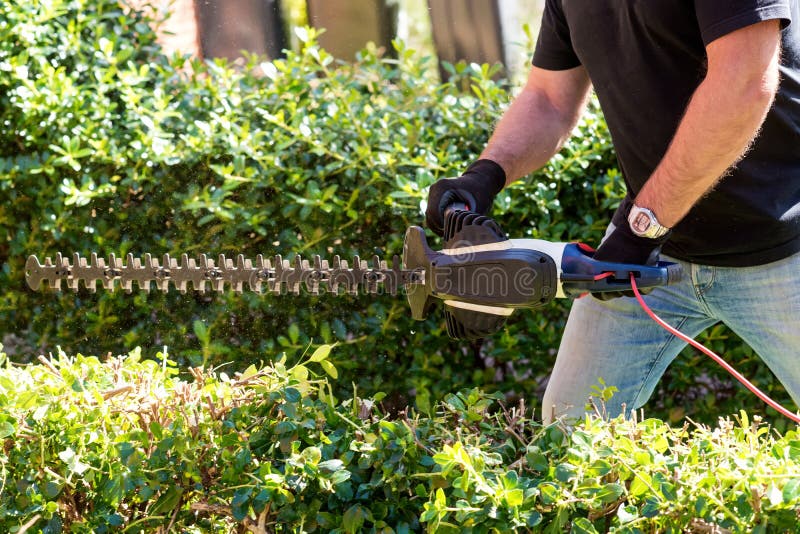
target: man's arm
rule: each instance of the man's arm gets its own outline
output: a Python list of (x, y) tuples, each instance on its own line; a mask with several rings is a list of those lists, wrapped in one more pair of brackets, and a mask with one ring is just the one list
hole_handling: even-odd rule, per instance
[(690, 209), (745, 153), (756, 136), (770, 106), (779, 83), (780, 30), (778, 20), (772, 20), (755, 24), (735, 31), (712, 42), (707, 46), (708, 66), (707, 75), (693, 95), (670, 145), (664, 157), (635, 199), (637, 205), (652, 210), (662, 225), (672, 227), (680, 221)]
[(426, 209), (426, 224), (436, 233), (442, 236), (444, 225), (443, 214), (447, 206), (457, 203), (464, 203), (473, 211), (484, 214), (490, 210), (494, 198), (504, 186), (545, 164), (558, 150), (570, 133), (585, 104), (590, 84), (585, 69), (581, 66), (561, 71), (545, 70), (533, 67), (524, 88), (500, 120), (490, 140), (480, 158), (467, 168), (464, 174), (456, 178), (438, 180), (430, 187)]
[(590, 86), (588, 75), (583, 67), (559, 71), (551, 71), (533, 67), (529, 75), (525, 86), (501, 118), (481, 157), (498, 163), (506, 173), (506, 185), (543, 166), (560, 148), (571, 132), (585, 106)]

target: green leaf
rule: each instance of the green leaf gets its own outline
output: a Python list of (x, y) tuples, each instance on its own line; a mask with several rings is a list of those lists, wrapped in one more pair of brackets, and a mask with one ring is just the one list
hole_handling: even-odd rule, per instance
[(305, 382), (308, 378), (309, 372), (308, 368), (303, 365), (295, 365), (291, 370), (291, 376), (301, 382)]
[(355, 504), (347, 509), (343, 516), (343, 527), (347, 533), (355, 533), (362, 527), (365, 521), (366, 514), (362, 506), (358, 504)]
[(157, 514), (168, 514), (173, 511), (178, 504), (183, 493), (183, 489), (178, 486), (172, 486), (160, 497), (152, 508), (150, 513)]
[(328, 344), (325, 344), (318, 347), (314, 352), (310, 358), (309, 362), (321, 362), (327, 359), (330, 353), (333, 346)]
[(570, 530), (570, 534), (599, 534), (588, 518), (582, 517), (578, 517), (572, 521), (572, 526)]
[(344, 469), (344, 462), (339, 459), (331, 459), (319, 463), (318, 466), (320, 470), (330, 472), (335, 472)]
[(45, 484), (43, 494), (49, 499), (55, 499), (61, 491), (63, 487), (63, 483), (57, 483), (49, 481)]
[(300, 332), (299, 328), (296, 323), (293, 323), (288, 327), (287, 332), (292, 343), (293, 344), (297, 344), (298, 340), (299, 340)]
[(209, 338), (208, 334), (208, 330), (204, 322), (200, 320), (195, 320), (193, 323), (193, 330), (197, 338), (203, 343), (208, 343)]
[(540, 524), (543, 518), (543, 516), (538, 511), (534, 511), (529, 513), (525, 519), (526, 526), (530, 527), (534, 527)]
[(556, 479), (562, 482), (567, 482), (571, 480), (576, 477), (578, 472), (578, 468), (574, 465), (568, 462), (564, 462), (557, 465), (555, 472)]
[(338, 378), (338, 372), (336, 368), (330, 361), (326, 360), (322, 360), (320, 363), (323, 369), (331, 378), (336, 379)]
[(658, 435), (654, 440), (651, 445), (654, 450), (663, 455), (669, 448), (669, 443), (667, 439), (662, 435)]
[(636, 473), (631, 482), (630, 489), (630, 493), (635, 496), (639, 497), (651, 491), (649, 485), (652, 483), (650, 475), (644, 472)]
[(252, 488), (243, 488), (236, 491), (231, 503), (231, 511), (234, 518), (238, 521), (243, 521), (245, 517), (247, 517), (251, 493), (252, 495)]
[(649, 497), (646, 501), (644, 505), (641, 509), (641, 513), (643, 517), (652, 518), (658, 516), (660, 513), (661, 506), (658, 500), (654, 497)]
[(429, 503), (425, 503), (425, 508), (423, 512), (420, 516), (420, 522), (424, 523), (429, 522), (437, 518), (439, 514), (438, 510), (433, 506)]
[(342, 470), (334, 472), (330, 479), (332, 484), (337, 485), (342, 483), (350, 479), (352, 474), (349, 470), (342, 469)]
[(302, 398), (300, 391), (295, 388), (291, 387), (287, 387), (284, 391), (284, 396), (287, 402), (296, 403), (300, 402)]
[(543, 504), (548, 505), (553, 504), (557, 502), (561, 499), (561, 493), (558, 487), (554, 483), (546, 482), (539, 486), (540, 493)]
[(527, 463), (529, 467), (537, 471), (544, 473), (549, 469), (549, 461), (546, 455), (541, 452), (537, 449), (533, 449), (528, 452), (525, 457)]
[(446, 497), (444, 492), (442, 488), (437, 488), (435, 495), (435, 500), (434, 505), (435, 503), (436, 508), (440, 510), (446, 508)]
[(163, 438), (163, 428), (160, 423), (156, 421), (152, 421), (149, 426), (149, 428), (155, 439), (160, 440)]
[(648, 466), (652, 464), (652, 453), (645, 451), (636, 451), (634, 454), (634, 460), (640, 465), (644, 466)]
[(506, 503), (508, 507), (513, 508), (521, 506), (524, 500), (524, 493), (522, 489), (514, 489), (507, 492), (505, 496)]
[(333, 321), (333, 329), (334, 333), (338, 339), (343, 340), (347, 339), (347, 329), (343, 321), (336, 317)]
[(605, 504), (608, 504), (617, 501), (624, 493), (625, 489), (621, 484), (615, 483), (607, 483), (594, 495), (598, 498)]
[(783, 489), (782, 494), (784, 503), (789, 504), (793, 504), (795, 501), (800, 500), (800, 477), (788, 480)]
[(702, 517), (707, 513), (708, 509), (708, 499), (700, 494), (697, 498), (694, 504), (694, 508), (696, 515)]
[(0, 422), (0, 440), (14, 435), (16, 431), (15, 426), (11, 422), (7, 421)]
[(600, 458), (593, 462), (586, 471), (586, 475), (593, 477), (601, 477), (606, 475), (612, 471), (612, 465), (607, 460)]
[[(302, 451), (302, 456), (305, 461), (315, 465), (319, 464), (322, 455), (321, 451), (319, 447), (308, 447)], [(323, 468), (321, 464), (318, 467)]]
[(256, 375), (258, 372), (258, 370), (255, 365), (252, 364), (244, 370), (241, 374), (241, 378), (239, 379), (247, 379), (251, 377)]

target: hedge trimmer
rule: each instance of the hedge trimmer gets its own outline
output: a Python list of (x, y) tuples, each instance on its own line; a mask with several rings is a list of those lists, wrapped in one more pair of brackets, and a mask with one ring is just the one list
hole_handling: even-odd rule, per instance
[(556, 298), (575, 297), (585, 293), (630, 290), (632, 276), (639, 288), (650, 288), (671, 283), (680, 277), (679, 265), (669, 263), (647, 266), (600, 262), (593, 259), (591, 249), (579, 243), (557, 243), (536, 239), (508, 239), (493, 219), (462, 209), (449, 209), (445, 217), (444, 248), (437, 252), (430, 248), (422, 228), (413, 225), (406, 231), (402, 259), (395, 255), (390, 265), (375, 255), (370, 263), (357, 256), (351, 262), (335, 257), (330, 261), (315, 256), (309, 261), (296, 254), (291, 262), (278, 255), (269, 258), (259, 255), (253, 260), (240, 255), (233, 259), (220, 255), (216, 261), (204, 255), (196, 259), (183, 255), (178, 259), (165, 254), (161, 261), (149, 254), (140, 259), (129, 253), (124, 261), (112, 254), (106, 260), (93, 253), (88, 259), (75, 253), (71, 259), (58, 253), (54, 261), (47, 257), (43, 265), (35, 255), (27, 258), (26, 279), (30, 289), (39, 290), (45, 281), (49, 287), (60, 290), (62, 283), (77, 292), (81, 285), (94, 292), (99, 281), (106, 290), (122, 289), (130, 293), (135, 285), (148, 293), (153, 285), (164, 293), (172, 286), (180, 291), (250, 291), (275, 294), (298, 294), (304, 290), (311, 294), (406, 293), (413, 319), (424, 320), (436, 301), (443, 301), (447, 330), (453, 338), (481, 338), (498, 331), (516, 308), (541, 308)]
[(295, 254), (292, 262), (277, 255), (267, 259), (261, 255), (252, 260), (240, 255), (234, 260), (221, 255), (216, 262), (203, 254), (196, 260), (183, 254), (179, 260), (165, 254), (161, 262), (149, 254), (140, 259), (128, 253), (125, 262), (111, 254), (106, 261), (93, 253), (88, 260), (76, 253), (71, 260), (58, 253), (54, 262), (47, 256), (43, 265), (33, 254), (26, 261), (26, 279), (30, 289), (39, 290), (45, 281), (49, 287), (60, 291), (62, 282), (77, 292), (82, 284), (90, 291), (96, 291), (98, 281), (109, 291), (118, 286), (130, 294), (135, 283), (139, 289), (149, 292), (153, 286), (166, 293), (172, 285), (184, 294), (190, 287), (197, 292), (230, 290), (241, 293), (246, 288), (257, 293), (300, 294), (304, 289), (311, 294), (406, 294), (413, 319), (424, 321), (437, 301), (442, 301), (448, 334), (453, 338), (474, 339), (485, 337), (500, 330), (514, 310), (542, 308), (556, 298), (573, 298), (588, 293), (632, 291), (643, 308), (658, 324), (712, 358), (761, 399), (780, 413), (800, 424), (800, 418), (768, 397), (716, 354), (670, 326), (652, 312), (641, 297), (640, 290), (677, 282), (681, 277), (680, 265), (666, 262), (648, 266), (602, 262), (593, 259), (593, 249), (580, 243), (563, 243), (534, 239), (508, 239), (493, 219), (456, 206), (445, 213), (444, 246), (439, 252), (430, 249), (423, 228), (412, 226), (406, 230), (402, 259), (394, 256), (391, 266), (375, 255), (370, 263), (357, 256), (350, 263), (335, 256), (331, 262), (315, 255), (310, 262)]

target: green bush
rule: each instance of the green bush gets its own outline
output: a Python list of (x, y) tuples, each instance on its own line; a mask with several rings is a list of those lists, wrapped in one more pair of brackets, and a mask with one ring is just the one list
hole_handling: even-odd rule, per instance
[(391, 418), (382, 409), (379, 397), (337, 400), (327, 376), (337, 374), (329, 358), (331, 346), (323, 345), (289, 366), (285, 359), (231, 374), (193, 369), (190, 377), (180, 378), (175, 362), (162, 353), (146, 360), (137, 348), (126, 356), (103, 358), (59, 354), (22, 367), (0, 359), (0, 525), (2, 532), (240, 532), (510, 532), (797, 532), (800, 497), (800, 438), (795, 430), (782, 436), (744, 416), (721, 420), (716, 428), (689, 425), (673, 428), (658, 420), (629, 421), (588, 418), (568, 432), (559, 425), (544, 427), (532, 422), (524, 403), (512, 407), (476, 388), (449, 395), (426, 417), (408, 411)]
[[(281, 350), (294, 359), (310, 342), (340, 343), (336, 363), (346, 381), (366, 392), (386, 391), (386, 405), (400, 409), (411, 403), (425, 411), (450, 391), (473, 385), (515, 396), (537, 396), (551, 367), (569, 303), (557, 303), (537, 313), (516, 313), (507, 329), (482, 345), (448, 341), (438, 316), (420, 324), (410, 320), (403, 298), (222, 295), (72, 293), (59, 295), (26, 291), (23, 278), (26, 255), (84, 254), (181, 254), (339, 254), (343, 256), (399, 253), (405, 227), (420, 223), (427, 187), (438, 178), (457, 174), (479, 154), (509, 98), (508, 86), (493, 81), (490, 67), (453, 65), (454, 79), (442, 84), (432, 80), (432, 62), (397, 43), (396, 59), (386, 59), (368, 47), (354, 64), (340, 64), (317, 45), (315, 30), (298, 29), (301, 49), (271, 63), (251, 57), (241, 69), (217, 60), (206, 64), (161, 54), (149, 18), (113, 0), (5, 2), (0, 5), (0, 188), (0, 329), (6, 349), (16, 360), (61, 346), (68, 352), (124, 352), (128, 346), (169, 347), (183, 365), (233, 363), (235, 371)], [(594, 108), (579, 124), (575, 136), (546, 168), (497, 199), (498, 220), (510, 235), (596, 243), (623, 189), (604, 121)], [(674, 366), (655, 412), (678, 419), (686, 414), (705, 421), (738, 409), (733, 397), (718, 403), (716, 388), (696, 389), (679, 398), (700, 373), (720, 382), (718, 371), (693, 358)], [(744, 372), (781, 395), (762, 365), (736, 342), (720, 342), (726, 331), (715, 331), (713, 341), (748, 363)]]

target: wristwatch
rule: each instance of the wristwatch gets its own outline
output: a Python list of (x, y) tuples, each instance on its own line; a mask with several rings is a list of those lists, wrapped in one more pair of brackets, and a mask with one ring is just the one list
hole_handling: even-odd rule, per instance
[(660, 224), (652, 211), (646, 208), (640, 207), (634, 204), (632, 207), (628, 217), (628, 223), (633, 233), (638, 236), (652, 239), (656, 239), (662, 237), (668, 233), (670, 229)]

